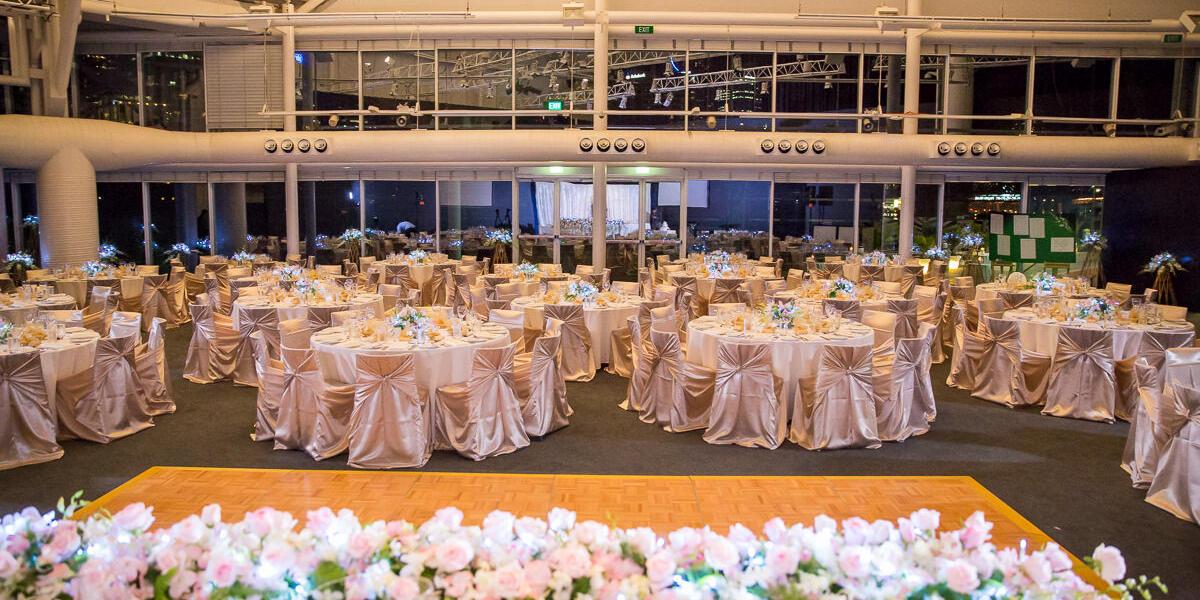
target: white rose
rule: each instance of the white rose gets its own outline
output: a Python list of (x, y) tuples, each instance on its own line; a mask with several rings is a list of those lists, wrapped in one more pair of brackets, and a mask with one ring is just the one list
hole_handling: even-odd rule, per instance
[(967, 562), (962, 560), (955, 560), (948, 565), (945, 572), (946, 583), (953, 591), (964, 594), (968, 594), (974, 591), (979, 587), (980, 583), (977, 572), (974, 566)]
[(1094, 551), (1092, 556), (1099, 568), (1099, 573), (1104, 580), (1111, 583), (1119, 580), (1125, 577), (1126, 571), (1126, 563), (1120, 551), (1116, 548), (1100, 544)]

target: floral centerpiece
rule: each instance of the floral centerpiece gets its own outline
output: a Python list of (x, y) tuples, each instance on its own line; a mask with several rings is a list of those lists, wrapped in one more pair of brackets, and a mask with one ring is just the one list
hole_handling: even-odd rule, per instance
[(731, 255), (727, 252), (722, 250), (717, 250), (703, 254), (703, 262), (709, 277), (720, 277), (732, 271)]
[(826, 285), (826, 294), (828, 298), (843, 300), (855, 299), (857, 295), (856, 285), (851, 281), (841, 277), (830, 281)]
[(20, 328), (18, 336), (18, 344), (23, 347), (38, 348), (47, 338), (47, 332), (44, 326), (36, 322), (29, 322)]
[(1112, 320), (1116, 312), (1116, 306), (1108, 300), (1104, 298), (1093, 298), (1080, 302), (1077, 306), (1073, 316), (1078, 320), (1091, 322)]
[(766, 319), (778, 328), (792, 328), (795, 317), (800, 310), (792, 301), (787, 303), (772, 303), (763, 309)]
[(363, 231), (355, 228), (348, 228), (342, 232), (338, 237), (338, 247), (344, 249), (349, 260), (356, 262), (361, 253), (361, 246), (366, 237)]
[(285, 265), (274, 270), (274, 274), (282, 281), (290, 282), (299, 279), (303, 274), (303, 269), (298, 265)]
[(252, 262), (255, 257), (255, 255), (244, 250), (239, 250), (241, 251), (236, 252), (231, 256), (231, 260), (240, 263), (248, 263)]
[(6, 269), (16, 284), (21, 284), (25, 279), (25, 275), (28, 270), (35, 268), (35, 261), (31, 255), (23, 251), (11, 253), (6, 256)]
[(4, 321), (0, 321), (0, 344), (6, 343), (13, 334), (14, 330), (14, 325), (10, 322)]
[(1057, 282), (1056, 277), (1051, 273), (1047, 271), (1043, 271), (1033, 278), (1033, 284), (1034, 288), (1039, 295), (1048, 295), (1054, 292)]
[(98, 247), (98, 257), (101, 262), (112, 264), (116, 264), (120, 262), (120, 252), (115, 245), (108, 243), (101, 243)]
[(494, 263), (499, 263), (508, 262), (508, 247), (512, 242), (512, 235), (510, 230), (504, 229), (489, 229), (484, 232), (483, 247), (492, 249)]
[(537, 266), (527, 261), (523, 261), (514, 269), (514, 273), (520, 276), (525, 280), (529, 280), (537, 276), (540, 272)]
[(1163, 252), (1151, 258), (1149, 262), (1143, 269), (1143, 273), (1152, 273), (1156, 276), (1153, 286), (1158, 292), (1158, 303), (1173, 305), (1176, 301), (1174, 289), (1174, 280), (1175, 274), (1186, 270), (1171, 252)]
[(202, 253), (207, 253), (211, 252), (212, 247), (211, 242), (209, 238), (205, 237), (198, 240), (193, 243), (193, 247), (197, 252)]
[(97, 261), (87, 261), (81, 266), (81, 270), (88, 278), (94, 278), (107, 270), (109, 266)]
[(1095, 285), (1099, 285), (1103, 279), (1103, 266), (1101, 260), (1101, 256), (1108, 243), (1107, 239), (1099, 232), (1084, 228), (1078, 242), (1078, 247), (1085, 251), (1085, 255), (1080, 271), (1083, 276), (1088, 278)]
[(883, 266), (887, 264), (888, 258), (886, 254), (880, 251), (873, 251), (864, 255), (863, 255), (861, 264), (867, 266)]
[(931, 246), (923, 252), (923, 256), (928, 259), (935, 260), (942, 260), (944, 261), (949, 259), (949, 253), (943, 248), (935, 246)]
[(204, 598), (583, 598), (1032, 598), (1090, 600), (1112, 597), (1151, 598), (1154, 590), (1167, 591), (1157, 578), (1126, 578), (1126, 564), (1120, 550), (1101, 544), (1084, 561), (1108, 586), (1098, 591), (1076, 573), (1069, 554), (1052, 541), (1039, 548), (998, 548), (991, 540), (992, 525), (981, 512), (972, 513), (957, 529), (943, 528), (939, 512), (923, 508), (895, 521), (816, 517), (811, 525), (769, 520), (760, 535), (738, 523), (724, 536), (708, 528), (684, 528), (662, 535), (648, 528), (619, 529), (596, 521), (578, 521), (575, 512), (552, 508), (545, 520), (495, 510), (478, 525), (466, 525), (461, 510), (448, 506), (420, 525), (401, 520), (362, 523), (352, 511), (323, 508), (308, 511), (303, 523), (288, 513), (265, 507), (244, 513), (239, 522), (225, 522), (220, 505), (211, 505), (165, 529), (154, 529), (154, 509), (136, 502), (113, 514), (103, 513), (75, 520), (79, 494), (46, 514), (32, 508), (4, 516), (0, 542), (0, 593), (7, 597)]
[(397, 310), (389, 319), (389, 324), (403, 335), (423, 341), (432, 333), (435, 328), (434, 320), (422, 310), (409, 306), (405, 306)]
[(582, 281), (572, 281), (567, 285), (563, 294), (563, 299), (569, 302), (583, 303), (593, 301), (596, 297), (598, 293), (596, 286), (589, 282), (580, 280)]
[(182, 259), (182, 257), (188, 255), (193, 251), (191, 247), (184, 243), (175, 243), (170, 247), (166, 253), (168, 258), (177, 258)]
[(413, 264), (424, 264), (430, 261), (429, 254), (425, 251), (420, 249), (415, 249), (408, 253), (407, 257), (409, 262)]

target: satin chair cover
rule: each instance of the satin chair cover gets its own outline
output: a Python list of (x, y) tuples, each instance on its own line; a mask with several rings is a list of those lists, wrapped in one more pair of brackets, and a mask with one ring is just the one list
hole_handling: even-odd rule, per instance
[[(930, 371), (931, 367), (931, 352), (922, 353), (917, 352), (914, 358), (910, 353), (909, 360), (916, 362), (925, 361), (919, 364), (914, 372), (916, 382), (913, 387), (913, 394), (908, 424), (913, 435), (922, 435), (928, 431), (928, 425), (936, 420), (937, 414), (937, 408)], [(936, 330), (923, 325), (921, 331), (928, 346), (932, 347), (940, 344)], [(911, 352), (915, 349), (910, 347), (906, 352)]]
[(1014, 390), (1020, 386), (1019, 380), (1020, 348), (1018, 324), (1014, 321), (985, 317), (979, 332), (976, 336), (980, 345), (971, 347), (977, 354), (969, 358), (973, 361), (972, 371), (978, 375), (972, 386), (971, 393), (973, 397), (1012, 407), (1016, 405), (1013, 398)]
[(482, 348), (475, 351), (471, 376), (467, 383), (438, 387), (434, 409), (435, 448), (447, 448), (474, 460), (511, 453), (530, 444), (526, 433), (519, 400), (514, 389), (513, 374), (515, 343), (502, 348)]
[(277, 311), (273, 306), (257, 307), (241, 306), (238, 323), (238, 342), (235, 353), (235, 363), (232, 378), (236, 384), (251, 386), (257, 386), (257, 380), (253, 356), (253, 345), (249, 335), (255, 331), (264, 330), (264, 335), (273, 348), (278, 346), (279, 332)]
[(1183, 520), (1200, 524), (1200, 469), (1195, 468), (1200, 462), (1200, 389), (1173, 382), (1170, 386), (1171, 405), (1163, 407), (1163, 426), (1167, 430), (1168, 440), (1162, 448), (1146, 498), (1147, 502), (1160, 508)]
[(134, 312), (119, 311), (112, 314), (109, 322), (110, 336), (115, 337), (133, 336), (140, 337), (143, 320), (142, 315)]
[(1166, 444), (1169, 438), (1168, 433), (1163, 426), (1162, 416), (1163, 400), (1157, 371), (1145, 359), (1139, 359), (1133, 366), (1135, 373), (1135, 387), (1140, 394), (1133, 413), (1125, 445), (1122, 452), (1121, 467), (1131, 476), (1131, 483), (1134, 488), (1144, 489), (1149, 486), (1153, 477), (1161, 450)]
[(151, 324), (146, 342), (137, 346), (135, 352), (135, 372), (146, 395), (149, 414), (153, 416), (172, 413), (177, 411), (173, 396), (170, 373), (167, 364), (165, 347), (164, 324), (162, 318), (155, 318)]
[(1018, 292), (1002, 290), (998, 292), (998, 297), (1004, 302), (1005, 308), (1009, 310), (1021, 308), (1033, 305), (1033, 298), (1034, 296), (1032, 292)]
[(769, 344), (745, 344), (717, 342), (717, 366), (714, 381), (713, 398), (707, 426), (703, 435), (704, 441), (711, 444), (734, 444), (747, 447), (777, 448), (787, 436), (787, 405), (781, 397), (784, 382), (773, 374)]
[(244, 288), (257, 287), (257, 280), (251, 279), (250, 280), (244, 279), (237, 280), (231, 281), (230, 296), (231, 302), (236, 301), (241, 295)]
[(615, 292), (630, 296), (639, 296), (641, 291), (641, 285), (637, 282), (619, 281), (615, 281), (610, 284), (610, 289)]
[(804, 280), (804, 271), (798, 268), (793, 268), (788, 270), (786, 281), (786, 289), (789, 290), (795, 289), (801, 286)]
[(1124, 303), (1130, 296), (1132, 292), (1132, 284), (1127, 284), (1108, 282), (1105, 287), (1105, 291), (1111, 293), (1119, 303)]
[(307, 318), (310, 328), (314, 331), (318, 331), (330, 327), (332, 323), (332, 313), (342, 311), (342, 307), (332, 306), (309, 306), (307, 309)]
[(53, 407), (47, 395), (39, 351), (33, 351), (0, 355), (0, 470), (55, 460), (62, 457), (64, 452), (57, 442), (57, 429)]
[(405, 291), (417, 290), (419, 295), (420, 287), (412, 276), (410, 265), (401, 265), (385, 264), (385, 283), (391, 285), (401, 285)]
[(282, 361), (271, 356), (270, 350), (262, 331), (251, 334), (254, 345), (255, 361), (259, 383), (256, 398), (256, 420), (250, 436), (252, 441), (269, 441), (274, 439), (275, 429), (284, 388), (284, 365)]
[(1118, 397), (1116, 409), (1116, 417), (1123, 420), (1131, 421), (1140, 401), (1139, 385), (1135, 369), (1135, 361), (1144, 361), (1148, 367), (1156, 371), (1155, 379), (1160, 383), (1160, 392), (1162, 380), (1157, 373), (1165, 364), (1167, 350), (1173, 348), (1185, 348), (1193, 345), (1196, 338), (1194, 331), (1181, 332), (1148, 330), (1142, 334), (1136, 354), (1126, 359), (1114, 363), (1114, 373), (1118, 391)]
[(513, 377), (515, 390), (520, 403), (522, 419), (527, 436), (540, 437), (567, 426), (573, 411), (567, 400), (565, 381), (559, 364), (560, 332), (556, 329), (537, 338), (529, 352), (519, 354), (514, 357)]
[(1165, 390), (1167, 385), (1176, 383), (1192, 387), (1200, 387), (1200, 348), (1185, 348), (1167, 349), (1163, 368), (1160, 372), (1160, 384)]
[[(650, 380), (650, 368), (644, 365), (646, 348), (649, 344), (649, 325), (643, 327), (637, 316), (627, 318), (627, 327), (630, 331), (632, 362), (633, 368), (627, 388), (625, 399), (619, 404), (619, 408), (641, 414), (646, 404), (646, 395)], [(640, 343), (632, 343), (632, 340), (640, 340)]]
[(873, 351), (865, 346), (842, 346), (824, 345), (821, 352), (821, 359), (815, 380), (800, 381), (793, 404), (793, 417), (788, 439), (807, 449), (814, 450), (856, 447), (877, 448), (881, 445), (878, 428), (873, 376)]
[(383, 310), (387, 311), (397, 306), (401, 297), (405, 295), (405, 289), (403, 285), (383, 283), (378, 286), (378, 292), (382, 297)]
[(349, 421), (354, 403), (354, 386), (330, 386), (323, 379), (316, 363), (316, 356), (314, 350), (283, 347), (279, 350), (283, 358), (284, 372), (282, 392), (275, 429), (275, 449), (287, 449), (302, 450), (318, 461), (337, 455), (347, 450)]
[[(524, 310), (489, 309), (488, 322), (503, 326), (508, 330), (511, 341), (519, 343), (519, 347), (524, 348), (531, 347), (533, 340), (541, 333), (541, 328), (526, 327), (526, 316)], [(536, 309), (530, 309), (535, 315)]]
[(731, 302), (740, 302), (737, 292), (738, 289), (745, 280), (738, 278), (720, 278), (713, 281), (713, 291), (711, 297), (707, 298), (708, 304), (732, 303)]
[(134, 354), (138, 341), (137, 336), (98, 339), (93, 366), (77, 374), (60, 380), (57, 385), (55, 402), (58, 418), (60, 439), (78, 438), (104, 444), (136, 433), (154, 425), (145, 393), (136, 376), (134, 368)]
[(699, 295), (696, 278), (691, 276), (683, 275), (672, 275), (671, 282), (676, 288), (675, 304), (677, 312), (681, 311), (685, 306), (689, 311), (689, 317), (694, 318), (702, 316), (706, 313), (706, 300)]
[(655, 274), (652, 269), (639, 269), (638, 279), (639, 289), (639, 293), (643, 298), (650, 299), (654, 299), (654, 294)]
[(982, 299), (975, 301), (974, 306), (977, 310), (976, 315), (976, 324), (973, 330), (977, 332), (982, 329), (985, 317), (998, 318), (1002, 318), (1007, 309), (1007, 305), (1003, 298), (998, 298)]
[(896, 315), (895, 337), (902, 339), (919, 337), (918, 299), (886, 299), (887, 311)]
[[(231, 300), (230, 295), (220, 288), (219, 281), (212, 277), (204, 278), (205, 292), (209, 299), (209, 303), (214, 307), (215, 312), (224, 315), (229, 315), (231, 312)], [(139, 304), (139, 313), (140, 311), (140, 302)]]
[(416, 385), (414, 356), (410, 353), (381, 355), (359, 354), (356, 358), (356, 383), (348, 436), (349, 465), (358, 468), (386, 469), (423, 466), (430, 458), (433, 446), (432, 423), (427, 391)]
[(1113, 359), (1112, 331), (1060, 327), (1053, 362), (1051, 366), (1046, 394), (1046, 404), (1041, 413), (1047, 415), (1110, 422), (1114, 420), (1116, 393)]
[(632, 350), (633, 338), (630, 330), (627, 326), (611, 330), (610, 339), (609, 361), (604, 368), (605, 372), (625, 378), (631, 377), (635, 366), (633, 361)]
[[(428, 297), (426, 304), (437, 306), (444, 306), (448, 305), (448, 289), (446, 280), (448, 276), (452, 275), (456, 267), (454, 264), (435, 264), (433, 267), (433, 274), (428, 283)], [(424, 291), (421, 297), (425, 297)]]
[(914, 338), (897, 339), (889, 361), (881, 365), (878, 354), (874, 357), (875, 369), (873, 373), (878, 435), (881, 441), (903, 441), (913, 435), (919, 435), (928, 431), (927, 407), (933, 403), (932, 387), (928, 372), (930, 341), (935, 329), (926, 324), (923, 328), (925, 335)]
[[(193, 331), (186, 356), (183, 377), (189, 381), (201, 384), (211, 383), (231, 377), (236, 363), (236, 351), (238, 344), (238, 333), (227, 325), (218, 325), (214, 317), (212, 305), (204, 301), (189, 304)], [(198, 296), (196, 300), (204, 300), (206, 296)]]
[(972, 329), (966, 327), (965, 316), (966, 311), (963, 305), (956, 305), (952, 312), (953, 335), (951, 361), (950, 370), (946, 380), (947, 386), (970, 391), (974, 388), (975, 376), (975, 363), (971, 358), (979, 355), (980, 342)]
[(594, 378), (597, 367), (595, 355), (591, 346), (591, 335), (586, 325), (583, 306), (574, 304), (549, 304), (544, 306), (544, 317), (555, 319), (562, 322), (561, 357), (565, 380), (580, 382), (590, 381)]
[[(646, 400), (650, 421), (670, 432), (684, 432), (708, 427), (710, 411), (712, 407), (716, 374), (714, 370), (684, 360), (678, 333), (672, 323), (661, 323), (650, 330), (650, 343), (646, 358), (650, 370)], [(641, 420), (646, 420), (644, 413)]]
[(141, 314), (145, 317), (141, 320), (147, 330), (153, 318), (171, 319), (174, 323), (174, 317), (172, 307), (173, 295), (168, 292), (165, 275), (152, 275), (144, 277), (143, 288), (141, 298)]
[(946, 304), (947, 298), (945, 293), (941, 293), (937, 287), (923, 286), (918, 286), (913, 294), (918, 303), (917, 317), (920, 322), (934, 326), (936, 330), (931, 349), (931, 364), (942, 364), (945, 360), (945, 354), (943, 341), (944, 335), (944, 328), (946, 320)]
[(453, 273), (454, 284), (452, 290), (450, 305), (453, 309), (465, 308), (470, 309), (472, 305), (471, 283), (468, 275), (460, 273)]
[(883, 265), (859, 265), (859, 282), (864, 283), (872, 281), (878, 281), (883, 279), (884, 269)]
[(893, 351), (893, 345), (896, 338), (897, 315), (888, 312), (868, 310), (863, 311), (861, 322), (872, 329), (874, 333), (873, 349), (877, 356), (889, 354)]
[(275, 346), (264, 331), (262, 338), (267, 345), (268, 352), (267, 356), (279, 356), (279, 348), (285, 346), (291, 348), (303, 349), (311, 347), (311, 337), (313, 330), (308, 319), (288, 319), (278, 323), (279, 339)]
[(824, 307), (832, 307), (840, 312), (844, 318), (856, 321), (862, 321), (862, 309), (859, 300), (850, 300), (828, 299), (821, 300)]
[(1169, 321), (1184, 321), (1187, 317), (1187, 306), (1160, 305), (1159, 308), (1162, 319)]

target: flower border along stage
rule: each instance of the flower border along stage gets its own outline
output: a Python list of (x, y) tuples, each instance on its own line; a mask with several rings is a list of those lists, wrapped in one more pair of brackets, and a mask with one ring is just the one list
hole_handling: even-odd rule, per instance
[[(575, 513), (554, 508), (545, 520), (492, 512), (480, 526), (463, 526), (460, 510), (446, 507), (421, 526), (402, 521), (360, 523), (352, 511), (311, 510), (302, 528), (291, 514), (266, 508), (245, 514), (239, 522), (223, 522), (220, 506), (214, 504), (166, 529), (152, 530), (153, 511), (139, 502), (115, 514), (72, 520), (75, 501), (45, 515), (32, 508), (3, 517), (0, 553), (0, 597), (146, 598), (598, 598), (768, 598), (793, 599), (868, 598), (1086, 598), (1128, 595), (1163, 588), (1156, 580), (1127, 580), (1106, 590), (1096, 591), (1074, 572), (1068, 554), (1051, 542), (1040, 550), (997, 549), (989, 542), (992, 525), (976, 512), (957, 530), (940, 530), (938, 512), (923, 509), (895, 522), (818, 517), (812, 526), (788, 526), (777, 518), (767, 523), (761, 536), (737, 524), (725, 536), (708, 529), (683, 528), (662, 537), (647, 528), (618, 529), (592, 521), (576, 523)], [(1108, 583), (1124, 578), (1125, 562), (1117, 549), (1101, 545), (1087, 561)]]

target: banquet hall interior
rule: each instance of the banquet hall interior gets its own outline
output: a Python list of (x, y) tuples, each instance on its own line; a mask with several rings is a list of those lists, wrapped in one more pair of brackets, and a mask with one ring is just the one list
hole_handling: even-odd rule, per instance
[(1186, 0), (807, 0), (761, 0), (745, 7), (711, 0), (0, 0), (0, 466), (0, 597), (651, 598), (1200, 597), (1200, 226), (1200, 5)]

